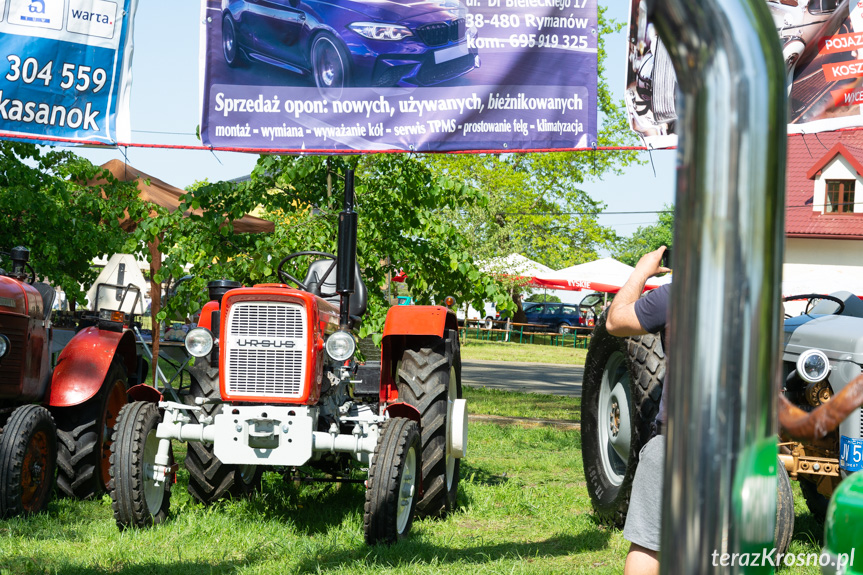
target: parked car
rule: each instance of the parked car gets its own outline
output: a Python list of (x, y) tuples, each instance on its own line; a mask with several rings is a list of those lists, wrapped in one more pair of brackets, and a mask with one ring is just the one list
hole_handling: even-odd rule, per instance
[(300, 74), (313, 76), (316, 84), (329, 97), (339, 98), (341, 89), (351, 86), (387, 87), (392, 86), (430, 86), (461, 76), (480, 66), (477, 49), (468, 47), (477, 30), (467, 27), (467, 10), (461, 2), (421, 1), (417, 3), (298, 0), (263, 3), (252, 0), (222, 0), (222, 50), (227, 64), (232, 67), (244, 65), (250, 60), (260, 61)]
[(579, 305), (570, 303), (533, 302), (525, 304), (523, 308), (527, 319), (527, 323), (534, 324), (539, 324), (551, 331), (555, 331), (559, 333), (571, 333), (583, 326), (582, 317), (579, 311)]

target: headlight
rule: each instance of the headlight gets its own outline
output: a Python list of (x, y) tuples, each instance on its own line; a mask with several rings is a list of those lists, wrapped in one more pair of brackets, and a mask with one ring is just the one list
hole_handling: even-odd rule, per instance
[(352, 334), (346, 331), (340, 330), (331, 335), (327, 340), (325, 346), (327, 354), (335, 361), (344, 361), (353, 356), (356, 348), (356, 343)]
[(357, 22), (349, 25), (349, 28), (358, 34), (366, 38), (374, 40), (397, 41), (413, 35), (411, 31), (407, 27), (394, 24), (390, 24), (366, 22)]
[(1, 358), (7, 355), (11, 347), (10, 340), (4, 335), (0, 334), (0, 358)]
[(185, 337), (184, 344), (188, 352), (195, 357), (203, 357), (207, 355), (212, 351), (214, 343), (214, 338), (212, 333), (209, 329), (199, 327), (189, 331)]
[(802, 353), (798, 359), (796, 364), (798, 375), (805, 381), (809, 383), (816, 383), (821, 381), (826, 378), (830, 370), (829, 361), (825, 353), (816, 349), (811, 349)]

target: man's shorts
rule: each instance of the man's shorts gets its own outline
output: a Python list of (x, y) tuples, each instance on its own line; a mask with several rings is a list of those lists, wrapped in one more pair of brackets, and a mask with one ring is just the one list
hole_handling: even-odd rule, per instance
[(623, 533), (625, 539), (647, 549), (658, 552), (660, 547), (663, 478), (665, 447), (665, 435), (657, 435), (643, 446), (633, 482), (628, 510)]

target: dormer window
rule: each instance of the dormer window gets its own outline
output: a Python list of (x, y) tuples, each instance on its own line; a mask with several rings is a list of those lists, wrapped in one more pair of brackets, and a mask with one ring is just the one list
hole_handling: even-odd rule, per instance
[(854, 204), (855, 180), (826, 180), (826, 192), (825, 213), (843, 214), (846, 213), (850, 214), (854, 212)]

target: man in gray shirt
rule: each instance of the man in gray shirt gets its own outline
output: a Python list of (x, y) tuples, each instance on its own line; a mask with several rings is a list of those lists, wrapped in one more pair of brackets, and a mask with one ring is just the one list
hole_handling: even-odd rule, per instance
[[(633, 481), (623, 537), (631, 542), (625, 565), (625, 575), (659, 574), (659, 562), (663, 475), (665, 440), (662, 430), (665, 422), (665, 392), (660, 403), (656, 435), (641, 449), (638, 467)], [(646, 283), (653, 276), (671, 271), (661, 265), (665, 247), (660, 248), (645, 255), (640, 259), (630, 277), (615, 297), (609, 309), (606, 324), (609, 333), (620, 337), (659, 333), (666, 354), (665, 328), (668, 316), (670, 284), (662, 286), (641, 297)]]

